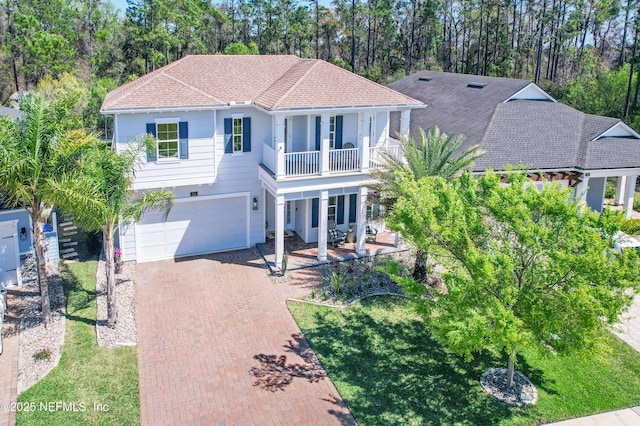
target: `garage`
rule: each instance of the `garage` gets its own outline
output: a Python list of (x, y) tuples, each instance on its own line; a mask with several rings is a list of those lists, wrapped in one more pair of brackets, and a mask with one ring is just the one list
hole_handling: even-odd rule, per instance
[(151, 212), (147, 214), (135, 225), (136, 257), (138, 262), (157, 260), (204, 253), (249, 247), (249, 200), (248, 195), (241, 195), (210, 196), (194, 198), (176, 199), (167, 220), (163, 221), (162, 214), (157, 212)]

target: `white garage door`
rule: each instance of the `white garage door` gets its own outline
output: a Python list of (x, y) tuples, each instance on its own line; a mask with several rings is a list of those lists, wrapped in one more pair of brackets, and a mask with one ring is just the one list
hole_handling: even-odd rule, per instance
[(166, 221), (162, 221), (162, 215), (156, 212), (147, 213), (135, 226), (136, 250), (136, 257), (138, 262), (172, 258), (188, 255), (248, 247), (248, 205), (246, 196), (229, 197), (201, 200), (194, 199), (176, 200)]

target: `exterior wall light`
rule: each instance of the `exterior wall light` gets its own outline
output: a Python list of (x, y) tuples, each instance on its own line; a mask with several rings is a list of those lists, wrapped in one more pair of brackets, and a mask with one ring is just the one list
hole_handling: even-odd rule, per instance
[(19, 236), (20, 240), (24, 241), (27, 240), (27, 234), (26, 227), (21, 227), (20, 233)]
[(253, 197), (252, 204), (252, 209), (254, 210), (258, 210), (258, 201), (257, 197)]

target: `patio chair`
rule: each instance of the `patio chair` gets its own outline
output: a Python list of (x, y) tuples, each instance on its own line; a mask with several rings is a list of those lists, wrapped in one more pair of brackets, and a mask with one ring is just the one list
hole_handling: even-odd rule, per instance
[(332, 248), (335, 248), (337, 243), (338, 246), (344, 243), (346, 236), (346, 234), (337, 228), (335, 221), (329, 219), (328, 223), (327, 238), (327, 243), (331, 245)]
[(366, 239), (367, 242), (376, 242), (378, 230), (369, 224), (367, 224), (365, 229)]

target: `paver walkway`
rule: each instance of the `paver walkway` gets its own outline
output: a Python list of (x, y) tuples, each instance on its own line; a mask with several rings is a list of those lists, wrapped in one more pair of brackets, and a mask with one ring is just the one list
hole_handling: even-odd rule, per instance
[(252, 249), (193, 258), (140, 264), (136, 266), (137, 298), (139, 338), (138, 350), (142, 425), (176, 424), (247, 425), (355, 424), (354, 420), (340, 399), (334, 386), (321, 369), (310, 360), (308, 345), (287, 310), (283, 299), (268, 278), (262, 261)]
[(627, 313), (622, 316), (621, 324), (614, 333), (636, 350), (640, 352), (640, 295), (636, 295), (633, 304)]

